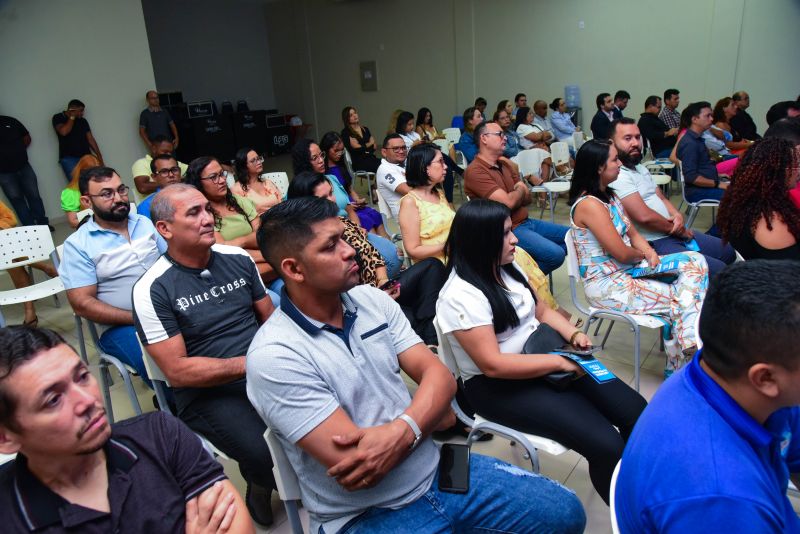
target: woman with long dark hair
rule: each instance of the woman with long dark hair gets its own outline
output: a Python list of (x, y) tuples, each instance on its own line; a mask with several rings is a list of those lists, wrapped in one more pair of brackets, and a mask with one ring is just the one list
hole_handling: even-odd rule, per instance
[(342, 111), (341, 117), (344, 127), (341, 134), (344, 144), (350, 155), (354, 170), (360, 171), (377, 172), (377, 169), (380, 164), (380, 160), (375, 157), (376, 145), (375, 140), (370, 131), (367, 127), (360, 124), (360, 118), (356, 109), (351, 106), (346, 106)]
[[(591, 346), (589, 338), (560, 315), (544, 305), (530, 286), (523, 272), (514, 262), (517, 240), (513, 233), (509, 208), (495, 201), (479, 199), (464, 204), (456, 214), (446, 245), (449, 275), (437, 304), (437, 321), (450, 343), (463, 378), (466, 396), (478, 414), (521, 431), (553, 439), (587, 457), (592, 484), (604, 501), (608, 502), (611, 476), (635, 423), (647, 402), (617, 377), (601, 384), (583, 373), (580, 366), (563, 356), (547, 353), (566, 345), (585, 350)], [(547, 374), (573, 372), (573, 380), (567, 379), (562, 390), (547, 380)], [(535, 353), (523, 354), (529, 336), (537, 344)]]
[(544, 131), (533, 123), (534, 119), (534, 111), (529, 107), (522, 107), (517, 110), (514, 127), (520, 139), (520, 144), (523, 149), (539, 148), (545, 150), (547, 149), (546, 141), (550, 138), (549, 132)]
[(400, 135), (403, 139), (408, 149), (422, 142), (420, 135), (415, 130), (415, 122), (413, 114), (407, 111), (402, 111), (398, 116), (395, 123), (394, 132)]
[(731, 243), (745, 259), (791, 259), (800, 260), (800, 212), (790, 200), (789, 193), (797, 184), (800, 170), (800, 159), (791, 141), (771, 137), (757, 141), (743, 156), (727, 191), (720, 204), (716, 222), (724, 240)]
[[(606, 140), (591, 140), (583, 145), (577, 154), (569, 196), (572, 206), (570, 214), (571, 229), (587, 301), (593, 306), (627, 313), (659, 316), (663, 318), (669, 337), (665, 375), (669, 375), (692, 358), (697, 348), (696, 320), (708, 285), (708, 268), (704, 257), (696, 252), (675, 253), (660, 257), (630, 222), (619, 200), (608, 186), (617, 178), (621, 166), (615, 146)], [(656, 267), (662, 262), (677, 262), (677, 269), (670, 283), (652, 278), (633, 278), (630, 271), (636, 267)]]
[(250, 200), (233, 194), (226, 184), (227, 174), (215, 157), (202, 156), (193, 160), (189, 165), (184, 179), (185, 183), (196, 187), (209, 201), (215, 222), (214, 226), (217, 243), (241, 247), (252, 257), (265, 283), (277, 280), (277, 275), (264, 259), (257, 245), (255, 233), (260, 223), (255, 207)]
[(455, 149), (461, 151), (464, 155), (468, 163), (472, 161), (476, 156), (478, 152), (478, 147), (474, 138), (474, 129), (483, 121), (483, 117), (480, 111), (476, 107), (472, 106), (465, 110), (463, 114), (464, 130), (458, 142), (454, 145)]
[(420, 138), (429, 142), (430, 142), (436, 139), (443, 139), (444, 135), (438, 132), (434, 124), (431, 110), (427, 107), (423, 107), (418, 110), (416, 121), (416, 131)]
[(253, 204), (259, 215), (282, 200), (282, 196), (279, 189), (271, 180), (261, 178), (264, 158), (249, 146), (238, 150), (235, 156), (234, 163), (235, 181), (231, 189), (234, 194), (249, 199)]
[[(356, 252), (356, 259), (362, 284), (368, 284), (382, 289), (400, 304), (412, 327), (427, 345), (434, 346), (438, 344), (432, 321), (435, 315), (435, 306), (438, 294), (446, 278), (444, 264), (434, 259), (424, 260), (403, 271), (394, 279), (390, 279), (385, 263), (380, 254), (352, 221), (344, 217), (340, 217), (345, 226), (342, 237)], [(309, 196), (315, 196), (327, 199), (335, 203), (332, 187), (326, 176), (320, 173), (306, 171), (296, 175), (290, 184), (287, 199)]]

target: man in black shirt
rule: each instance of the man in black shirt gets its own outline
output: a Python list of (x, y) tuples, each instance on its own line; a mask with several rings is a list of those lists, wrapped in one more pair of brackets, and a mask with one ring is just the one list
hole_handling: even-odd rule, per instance
[[(750, 105), (750, 98), (748, 93), (744, 91), (738, 91), (731, 96), (739, 111), (730, 120), (731, 127), (734, 131), (734, 140), (738, 140), (742, 139), (754, 141), (762, 137), (756, 132), (758, 131), (752, 117), (745, 111)], [(739, 139), (736, 138), (738, 133)]]
[(88, 121), (84, 118), (85, 106), (80, 100), (74, 99), (69, 102), (67, 109), (54, 115), (52, 119), (52, 124), (57, 134), (59, 145), (59, 162), (69, 183), (71, 179), (71, 174), (79, 159), (86, 154), (94, 154), (102, 165), (103, 159), (97, 143), (92, 134)]
[(86, 365), (57, 333), (47, 330), (16, 326), (0, 330), (0, 453), (16, 455), (16, 459), (0, 468), (0, 527), (5, 532), (79, 532), (89, 534), (115, 532), (224, 532), (253, 533), (253, 526), (241, 498), (218, 464), (203, 448), (200, 440), (175, 418), (163, 413), (146, 414), (111, 425), (107, 421), (99, 387)]
[(272, 523), (270, 496), (274, 484), (270, 454), (263, 437), (267, 427), (247, 398), (245, 377), (245, 354), (260, 325), (264, 323), (274, 309), (252, 258), (242, 248), (215, 244), (214, 215), (207, 199), (193, 186), (175, 183), (163, 189), (152, 200), (150, 211), (157, 230), (168, 243), (168, 250), (135, 284), (133, 290), (134, 321), (139, 337), (172, 386), (180, 419), (237, 462), (248, 486), (246, 502), (253, 518), (263, 526)]
[(28, 160), (27, 149), (31, 142), (30, 134), (21, 122), (12, 117), (0, 115), (0, 186), (16, 212), (18, 218), (22, 225), (50, 225), (38, 190), (37, 177)]
[(678, 128), (670, 128), (658, 117), (662, 107), (662, 98), (651, 94), (645, 101), (645, 112), (641, 114), (640, 118), (638, 122), (638, 127), (642, 135), (647, 141), (655, 158), (668, 158), (676, 142), (678, 133)]
[(164, 137), (172, 142), (174, 150), (178, 148), (179, 141), (177, 129), (175, 124), (168, 112), (160, 107), (159, 96), (157, 92), (151, 90), (146, 93), (146, 99), (148, 106), (140, 113), (139, 126), (139, 134), (145, 145), (149, 151), (156, 137)]

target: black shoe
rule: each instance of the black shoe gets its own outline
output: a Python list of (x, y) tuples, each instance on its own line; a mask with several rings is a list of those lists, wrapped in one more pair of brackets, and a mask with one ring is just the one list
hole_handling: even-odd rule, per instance
[(49, 231), (52, 233), (56, 232), (55, 231), (55, 230), (54, 226), (53, 226), (49, 224), (48, 225)]
[(255, 484), (249, 483), (247, 487), (245, 499), (247, 508), (254, 522), (263, 527), (267, 527), (273, 524), (273, 519), (271, 505), (271, 490), (266, 489)]

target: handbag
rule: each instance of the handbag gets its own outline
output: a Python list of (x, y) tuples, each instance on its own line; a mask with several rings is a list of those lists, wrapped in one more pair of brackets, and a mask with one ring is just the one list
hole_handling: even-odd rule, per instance
[[(550, 353), (555, 351), (564, 345), (565, 341), (559, 333), (550, 326), (544, 323), (540, 323), (538, 327), (527, 339), (523, 347), (522, 353), (527, 354), (537, 354)], [(574, 371), (557, 371), (544, 376), (545, 380), (558, 390), (562, 391), (567, 388), (577, 375)]]

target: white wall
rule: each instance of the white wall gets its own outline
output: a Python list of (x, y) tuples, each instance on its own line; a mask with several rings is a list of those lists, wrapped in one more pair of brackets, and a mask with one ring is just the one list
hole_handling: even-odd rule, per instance
[[(317, 123), (319, 132), (342, 128), (338, 113), (346, 103), (358, 107), (364, 123), (382, 133), (392, 111), (399, 107), (415, 112), (423, 104), (431, 108), (440, 129), (481, 95), (487, 99), (492, 113), (497, 102), (525, 91), (529, 101), (562, 97), (565, 84), (580, 85), (586, 125), (595, 111), (594, 100), (597, 93), (627, 89), (633, 96), (627, 116), (639, 117), (646, 97), (674, 86), (680, 90), (683, 104), (700, 99), (712, 102), (737, 90), (748, 90), (751, 96), (751, 112), (761, 131), (765, 128), (764, 112), (776, 101), (795, 98), (800, 90), (800, 70), (796, 69), (795, 51), (800, 43), (800, 4), (795, 0), (603, 0), (405, 0), (400, 3), (388, 0), (337, 2), (329, 0), (283, 0), (267, 4), (269, 35), (283, 43), (280, 51), (272, 45), (273, 70), (279, 107), (290, 98), (307, 120)], [(358, 84), (358, 62), (369, 59), (378, 60), (379, 92), (362, 93)]]
[(86, 104), (86, 115), (107, 165), (114, 166), (129, 185), (133, 185), (130, 171), (131, 163), (143, 153), (143, 147), (138, 135), (138, 114), (144, 107), (143, 94), (155, 84), (140, 3), (128, 0), (8, 0), (0, 3), (0, 86), (0, 113), (16, 117), (28, 128), (33, 140), (28, 152), (31, 163), (38, 176), (39, 186), (48, 216), (56, 221), (65, 217), (60, 208), (60, 193), (67, 182), (58, 164), (57, 135), (50, 124), (52, 115), (64, 109), (71, 98), (78, 98)]
[(275, 107), (275, 101), (264, 5), (257, 2), (206, 0), (141, 0), (144, 14), (157, 88), (161, 92), (182, 90), (185, 101), (212, 99), (219, 104), (226, 99), (234, 104), (241, 99), (247, 100), (251, 109), (270, 109)]

